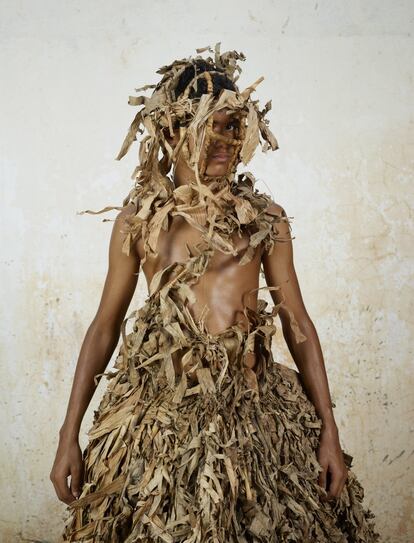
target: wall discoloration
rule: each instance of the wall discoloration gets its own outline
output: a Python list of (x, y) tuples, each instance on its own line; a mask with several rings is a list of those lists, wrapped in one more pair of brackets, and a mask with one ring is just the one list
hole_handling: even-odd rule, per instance
[[(389, 543), (410, 543), (414, 538), (413, 499), (413, 381), (411, 340), (413, 332), (413, 253), (412, 249), (413, 203), (412, 32), (413, 8), (410, 2), (347, 2), (314, 3), (265, 0), (254, 9), (246, 2), (211, 3), (198, 7), (197, 14), (187, 1), (178, 5), (156, 1), (142, 9), (127, 0), (120, 7), (107, 2), (97, 15), (95, 2), (45, 2), (41, 4), (4, 2), (0, 54), (3, 74), (1, 160), (4, 247), (0, 259), (3, 289), (1, 354), (3, 366), (0, 419), (3, 432), (0, 527), (1, 539), (9, 542), (31, 540), (57, 541), (65, 506), (57, 501), (49, 477), (81, 341), (97, 309), (104, 280), (111, 223), (102, 224), (100, 217), (78, 216), (76, 211), (120, 203), (131, 187), (129, 176), (137, 160), (132, 156), (117, 164), (113, 160), (132, 116), (124, 96), (150, 79), (156, 66), (192, 53), (194, 49), (222, 39), (222, 49), (243, 50), (249, 59), (242, 73), (246, 85), (263, 73), (266, 79), (257, 91), (259, 99), (272, 98), (271, 125), (281, 147), (277, 154), (256, 155), (249, 167), (260, 181), (258, 189), (269, 191), (293, 218), (295, 262), (305, 302), (319, 334), (325, 357), (342, 444), (354, 457), (355, 469), (365, 489), (367, 503), (377, 516), (377, 526)], [(293, 365), (279, 329), (274, 346), (275, 357), (289, 365)], [(142, 303), (147, 288), (142, 276), (130, 310)], [(83, 424), (86, 431), (103, 390), (101, 383)], [(147, 32), (159, 20), (157, 33)]]

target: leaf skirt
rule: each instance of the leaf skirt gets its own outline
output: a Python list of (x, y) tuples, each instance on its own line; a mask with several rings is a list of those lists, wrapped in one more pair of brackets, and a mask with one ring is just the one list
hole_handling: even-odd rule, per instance
[[(374, 514), (363, 505), (364, 491), (351, 468), (341, 496), (332, 502), (321, 501), (326, 492), (317, 483), (320, 467), (317, 456), (321, 423), (301, 384), (298, 372), (274, 361), (271, 349), (272, 337), (276, 330), (272, 313), (266, 311), (267, 302), (259, 299), (257, 311), (249, 310), (249, 329), (237, 324), (214, 336), (194, 321), (184, 305), (170, 304), (170, 310), (160, 297), (153, 296), (135, 313), (133, 331), (127, 335), (123, 324), (123, 341), (112, 372), (106, 374), (108, 383), (88, 435), (89, 441), (84, 453), (84, 483), (81, 496), (67, 507), (64, 532), (60, 541), (92, 542), (241, 543), (271, 542), (368, 543), (380, 540), (373, 523)], [(247, 367), (246, 362), (248, 352), (257, 354), (255, 369)], [(350, 469), (352, 457), (344, 452), (345, 461)]]

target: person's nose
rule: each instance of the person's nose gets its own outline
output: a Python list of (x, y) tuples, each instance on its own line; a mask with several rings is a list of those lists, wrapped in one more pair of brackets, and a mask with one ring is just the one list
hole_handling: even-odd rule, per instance
[(228, 145), (227, 143), (222, 141), (223, 140), (215, 140), (214, 143), (213, 148), (217, 151), (228, 151), (229, 146)]
[[(227, 142), (223, 141), (220, 139), (213, 138), (213, 150), (216, 152), (228, 152), (229, 150), (229, 145)], [(225, 128), (219, 129), (214, 128), (214, 132), (219, 134), (222, 136), (230, 136), (225, 134)]]
[(219, 140), (217, 142), (216, 140), (212, 147), (211, 152), (212, 155), (217, 154), (223, 153), (224, 154), (229, 154), (230, 152), (228, 144)]

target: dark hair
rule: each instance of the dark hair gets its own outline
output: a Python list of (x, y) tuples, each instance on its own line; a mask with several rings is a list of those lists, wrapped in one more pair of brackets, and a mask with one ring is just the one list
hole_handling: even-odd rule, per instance
[[(211, 77), (213, 85), (213, 96), (218, 97), (222, 89), (226, 89), (235, 91), (237, 90), (235, 85), (226, 75), (224, 71), (216, 67), (211, 63), (207, 62), (203, 59), (199, 59), (184, 69), (179, 78), (175, 90), (175, 99), (178, 99), (183, 93), (195, 76), (204, 72), (212, 72)], [(196, 82), (196, 89), (192, 88), (189, 93), (189, 97), (190, 99), (199, 97), (208, 92), (207, 87), (207, 80), (203, 77), (199, 77)]]

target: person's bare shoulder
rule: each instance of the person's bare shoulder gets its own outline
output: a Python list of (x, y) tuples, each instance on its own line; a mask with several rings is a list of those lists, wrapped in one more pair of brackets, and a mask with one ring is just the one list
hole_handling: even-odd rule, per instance
[(266, 213), (270, 214), (274, 217), (273, 221), (273, 226), (274, 230), (277, 234), (279, 240), (285, 240), (283, 241), (291, 240), (291, 226), (286, 212), (283, 206), (276, 202), (271, 199), (271, 202), (266, 209)]
[(123, 207), (122, 209), (118, 214), (116, 218), (116, 220), (120, 219), (120, 222), (125, 221), (128, 216), (135, 212), (136, 208), (136, 207), (132, 202)]
[(276, 216), (281, 218), (281, 216), (285, 217), (287, 216), (285, 211), (283, 207), (279, 204), (271, 200), (271, 202), (267, 208), (266, 207), (266, 212)]
[[(112, 231), (111, 242), (111, 247), (113, 247), (112, 253), (114, 257), (118, 256), (120, 258), (125, 259), (125, 253), (123, 253), (122, 249), (130, 229), (130, 224), (129, 219), (134, 216), (136, 209), (135, 204), (130, 203), (120, 210), (115, 218)], [(129, 250), (130, 252), (129, 256), (133, 257), (137, 257), (135, 244), (132, 243)]]
[(129, 220), (135, 213), (136, 207), (133, 203), (129, 203), (119, 211), (115, 219), (114, 229), (115, 229), (119, 232), (123, 231), (124, 232), (128, 231)]

